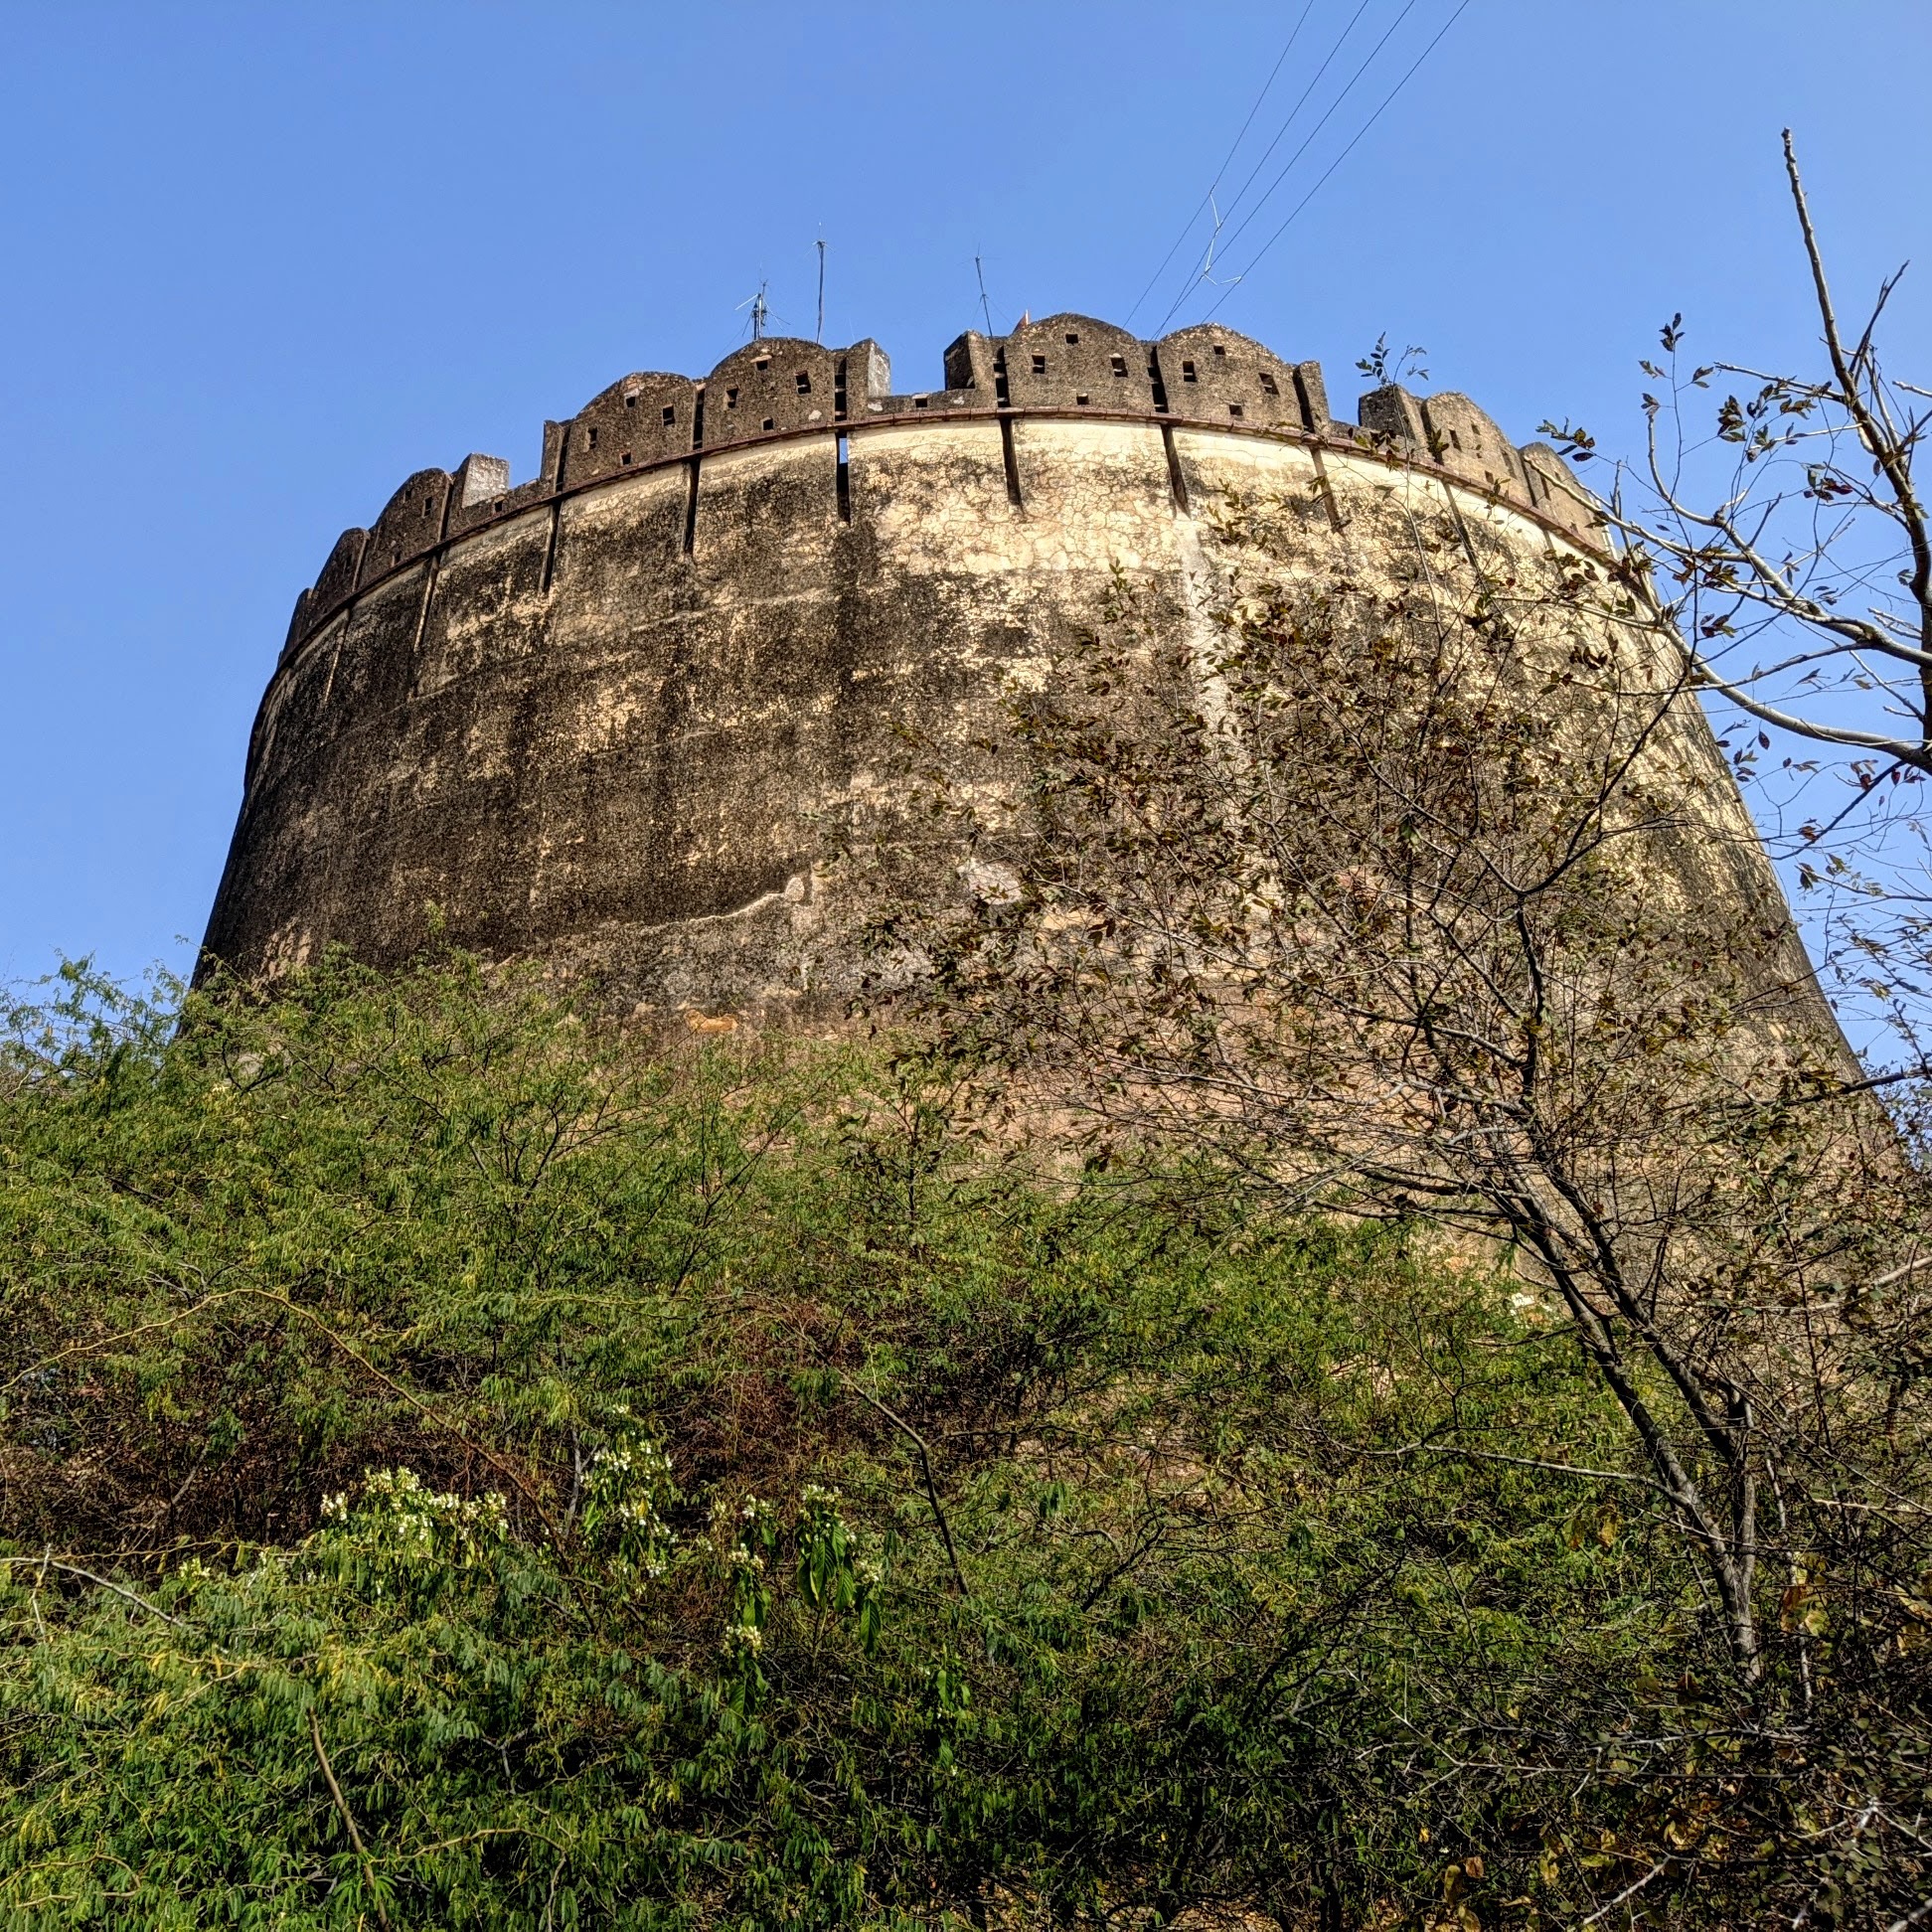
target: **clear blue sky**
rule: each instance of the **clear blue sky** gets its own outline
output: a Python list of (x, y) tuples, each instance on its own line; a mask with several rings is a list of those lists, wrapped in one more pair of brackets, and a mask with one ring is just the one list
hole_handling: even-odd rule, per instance
[[(87, 951), (117, 973), (191, 958), (236, 813), (247, 727), (297, 593), (345, 525), (370, 522), (406, 472), (482, 449), (533, 473), (541, 429), (633, 367), (704, 372), (744, 333), (737, 305), (768, 277), (775, 327), (812, 332), (816, 236), (830, 243), (827, 339), (881, 338), (905, 388), (937, 384), (942, 344), (978, 318), (973, 255), (982, 254), (996, 323), (1067, 307), (1122, 321), (1219, 163), (1304, 4), (750, 5), (408, 4), (11, 4), (0, 17), (0, 243), (9, 272), (0, 318), (1, 541), (0, 980)], [(1777, 161), (1778, 128), (1794, 124), (1847, 292), (1916, 255), (1892, 332), (1898, 368), (1932, 379), (1932, 6), (1911, 0), (1473, 0), (1448, 35), (1219, 312), (1289, 355), (1323, 359), (1338, 406), (1356, 394), (1352, 364), (1379, 334), (1428, 346), (1432, 386), (1466, 389), (1521, 439), (1567, 411), (1613, 446), (1634, 429), (1635, 363), (1673, 309), (1687, 312), (1692, 350), (1766, 361), (1801, 353), (1809, 334)], [(1260, 183), (1289, 156), (1389, 25), (1395, 31), (1228, 259), (1233, 270), (1308, 191), (1457, 5), (1453, 0), (1365, 0), (1354, 32)], [(1271, 134), (1360, 3), (1313, 0), (1256, 130)], [(1151, 333), (1176, 278), (1134, 322)]]

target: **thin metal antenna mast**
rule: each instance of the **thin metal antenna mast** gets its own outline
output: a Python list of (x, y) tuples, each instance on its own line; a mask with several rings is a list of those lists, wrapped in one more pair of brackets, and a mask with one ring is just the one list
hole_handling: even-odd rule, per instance
[(985, 287), (981, 257), (976, 252), (975, 259), (975, 266), (986, 329), (986, 333), (990, 336), (995, 333), (991, 320), (989, 303)]
[(821, 235), (816, 243), (818, 258), (818, 283), (817, 326), (815, 341), (822, 344), (824, 327), (825, 301), (826, 242)]

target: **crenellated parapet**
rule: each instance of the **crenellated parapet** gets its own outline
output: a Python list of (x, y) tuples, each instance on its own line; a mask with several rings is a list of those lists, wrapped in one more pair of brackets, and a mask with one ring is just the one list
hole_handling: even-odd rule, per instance
[[(300, 602), (250, 731), (238, 826), (204, 940), (204, 961), (270, 978), (341, 947), (378, 966), (448, 944), (596, 984), (622, 1010), (834, 1018), (863, 993), (868, 934), (894, 893), (969, 886), (985, 854), (929, 801), (933, 771), (994, 800), (1017, 775), (998, 729), (1016, 691), (1046, 690), (1130, 608), (1134, 643), (1209, 673), (1226, 595), (1260, 583), (1309, 586), (1373, 620), (1422, 573), (1521, 603), (1567, 584), (1604, 540), (1602, 516), (1546, 445), (1516, 446), (1468, 397), (1377, 386), (1334, 416), (1320, 367), (1208, 322), (1147, 339), (1070, 313), (953, 340), (928, 391), (903, 388), (879, 344), (757, 339), (700, 379), (651, 369), (628, 374), (546, 429), (534, 478), (482, 452), (410, 476), (366, 527), (344, 532)], [(1686, 892), (1776, 909), (1742, 807), (1693, 700), (1670, 724), (1668, 754), (1698, 772), (1712, 836), (1672, 861)], [(1556, 650), (1544, 691), (1553, 721), (1590, 697), (1567, 612), (1483, 634), (1496, 649)], [(1603, 650), (1650, 652), (1651, 640), (1606, 619)]]
[(546, 422), (540, 475), (515, 487), (503, 458), (472, 452), (452, 472), (420, 470), (400, 487), (371, 528), (345, 531), (291, 617), (283, 659), (366, 589), (440, 553), (456, 537), (629, 475), (682, 463), (696, 472), (706, 456), (768, 439), (862, 432), (866, 425), (922, 418), (1057, 416), (1131, 418), (1368, 451), (1509, 503), (1579, 542), (1602, 543), (1602, 512), (1546, 443), (1515, 447), (1487, 413), (1458, 392), (1419, 397), (1387, 384), (1361, 397), (1355, 423), (1333, 419), (1320, 365), (1283, 359), (1263, 344), (1213, 324), (1194, 325), (1149, 342), (1092, 317), (1064, 314), (1024, 322), (1004, 337), (966, 331), (944, 351), (941, 389), (894, 394), (887, 355), (870, 338), (840, 350), (800, 339), (762, 338), (737, 349), (702, 380), (665, 372), (636, 372), (609, 386), (564, 422)]

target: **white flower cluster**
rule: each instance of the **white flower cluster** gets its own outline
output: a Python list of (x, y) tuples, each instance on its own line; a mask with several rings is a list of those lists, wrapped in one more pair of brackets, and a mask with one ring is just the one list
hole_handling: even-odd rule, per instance
[(503, 1539), (509, 1532), (505, 1499), (497, 1492), (467, 1499), (451, 1492), (430, 1492), (411, 1469), (401, 1467), (367, 1473), (360, 1498), (353, 1503), (347, 1491), (325, 1497), (320, 1510), (325, 1522), (346, 1527), (353, 1522), (379, 1531), (384, 1541), (400, 1553), (426, 1556), (454, 1547), (471, 1548)]
[(647, 1438), (601, 1448), (593, 1455), (586, 1474), (585, 1526), (594, 1535), (601, 1525), (615, 1530), (623, 1559), (653, 1581), (666, 1573), (678, 1538), (659, 1507), (676, 1493), (669, 1458), (661, 1444)]
[(622, 1445), (607, 1446), (596, 1451), (591, 1460), (591, 1471), (603, 1472), (610, 1478), (632, 1478), (655, 1487), (667, 1485), (672, 1477), (669, 1456), (658, 1442), (647, 1438)]

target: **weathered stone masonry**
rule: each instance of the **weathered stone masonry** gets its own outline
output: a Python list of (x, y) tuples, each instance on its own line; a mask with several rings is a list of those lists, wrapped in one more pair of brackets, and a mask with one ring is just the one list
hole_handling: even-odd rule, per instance
[(1153, 624), (1199, 622), (1200, 518), (1230, 489), (1323, 498), (1322, 543), (1366, 543), (1391, 496), (1449, 507), (1499, 561), (1594, 544), (1595, 516), (1546, 445), (1517, 450), (1467, 398), (1381, 389), (1362, 399), (1357, 425), (1332, 419), (1320, 370), (1208, 325), (1148, 343), (1088, 317), (1061, 314), (996, 338), (968, 332), (945, 351), (943, 390), (895, 395), (882, 350), (766, 338), (737, 351), (701, 382), (661, 372), (629, 375), (545, 433), (542, 475), (513, 489), (506, 462), (483, 454), (408, 478), (370, 529), (345, 531), (296, 610), (251, 735), (241, 815), (204, 950), (248, 974), (284, 971), (337, 942), (375, 963), (403, 960), (435, 933), (493, 956), (538, 955), (648, 1005), (766, 1008), (849, 986), (822, 861), (829, 830), (892, 813), (907, 729), (969, 761), (1011, 674), (1041, 664), (1096, 620), (1123, 577)]

